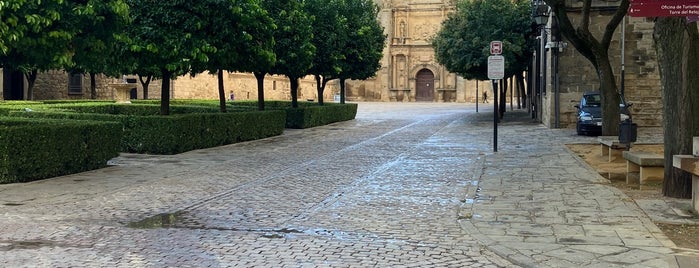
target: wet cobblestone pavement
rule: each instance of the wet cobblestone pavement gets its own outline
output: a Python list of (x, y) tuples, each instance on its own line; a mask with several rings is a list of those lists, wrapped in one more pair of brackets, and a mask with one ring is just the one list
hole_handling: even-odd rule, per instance
[(475, 105), (446, 103), (362, 103), (356, 120), (303, 130), (286, 130), (283, 136), (168, 156), (125, 154), (112, 160), (114, 167), (24, 184), (0, 185), (0, 267), (515, 267), (519, 266), (554, 267), (673, 267), (670, 260), (678, 251), (636, 206), (615, 189), (599, 182), (602, 178), (563, 148), (563, 142), (592, 142), (595, 138), (573, 136), (573, 130), (549, 130), (521, 116), (501, 124), (499, 153), (492, 153), (492, 112), (475, 113)]

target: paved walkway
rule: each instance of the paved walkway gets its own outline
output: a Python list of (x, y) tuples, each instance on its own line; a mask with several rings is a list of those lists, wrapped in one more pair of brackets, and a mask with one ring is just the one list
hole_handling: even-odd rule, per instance
[(169, 156), (124, 154), (112, 160), (114, 167), (25, 184), (0, 185), (0, 267), (415, 267), (692, 267), (694, 251), (676, 248), (651, 221), (648, 215), (620, 191), (607, 185), (603, 179), (561, 144), (572, 142), (594, 142), (596, 138), (575, 136), (572, 130), (550, 130), (528, 120), (525, 114), (512, 112), (499, 129), (499, 152), (492, 153), (492, 113), (481, 105), (479, 114), (471, 104), (362, 103), (356, 120), (305, 130), (287, 130), (283, 136)]

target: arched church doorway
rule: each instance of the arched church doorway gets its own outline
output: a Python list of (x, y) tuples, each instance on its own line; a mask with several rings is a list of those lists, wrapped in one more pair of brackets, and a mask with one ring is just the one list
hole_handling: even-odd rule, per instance
[(416, 75), (416, 92), (415, 101), (434, 101), (434, 75), (431, 70), (425, 69), (421, 69)]

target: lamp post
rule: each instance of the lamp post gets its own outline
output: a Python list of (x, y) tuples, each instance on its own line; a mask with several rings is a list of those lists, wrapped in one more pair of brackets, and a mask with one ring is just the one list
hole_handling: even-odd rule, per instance
[(541, 121), (543, 116), (542, 105), (543, 107), (543, 96), (545, 89), (545, 76), (544, 74), (546, 70), (545, 49), (547, 37), (545, 28), (548, 23), (549, 17), (549, 8), (542, 0), (537, 0), (532, 11), (532, 17), (539, 31), (539, 36), (536, 38), (539, 39), (539, 48), (537, 54), (538, 65), (537, 63), (538, 80), (537, 82), (538, 94), (536, 110), (538, 119)]

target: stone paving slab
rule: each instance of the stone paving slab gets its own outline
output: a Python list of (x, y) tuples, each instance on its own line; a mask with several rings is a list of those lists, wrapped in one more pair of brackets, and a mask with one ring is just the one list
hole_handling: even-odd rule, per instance
[(519, 267), (687, 267), (696, 261), (694, 252), (677, 249), (652, 222), (647, 213), (565, 148), (564, 143), (595, 142), (593, 137), (577, 137), (572, 130), (551, 130), (527, 119), (525, 112), (509, 112), (500, 127), (499, 152), (492, 152), (492, 113), (481, 107), (479, 114), (472, 105), (448, 103), (362, 103), (356, 120), (305, 130), (289, 130), (277, 137), (168, 156), (124, 154), (112, 160), (108, 168), (24, 184), (0, 185), (0, 267)]

